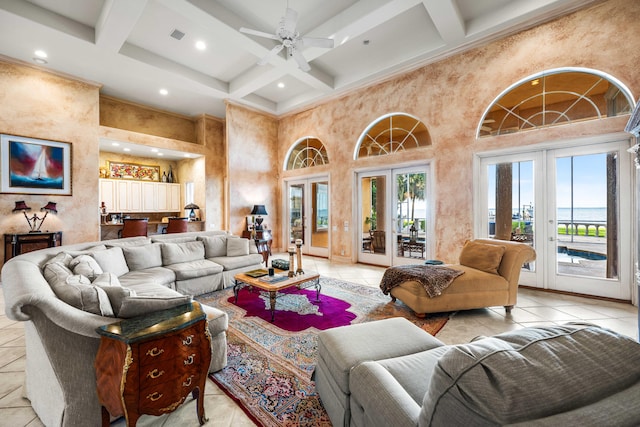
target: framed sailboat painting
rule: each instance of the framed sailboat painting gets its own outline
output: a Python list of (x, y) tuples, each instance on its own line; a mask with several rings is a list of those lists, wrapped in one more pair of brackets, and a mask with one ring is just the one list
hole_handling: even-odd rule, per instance
[(0, 193), (38, 194), (49, 195), (71, 195), (71, 143), (45, 140), (2, 134), (0, 134)]

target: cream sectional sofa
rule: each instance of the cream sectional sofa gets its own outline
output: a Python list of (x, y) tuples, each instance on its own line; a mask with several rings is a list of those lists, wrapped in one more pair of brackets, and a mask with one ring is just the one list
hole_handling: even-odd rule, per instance
[[(172, 234), (83, 243), (41, 250), (18, 256), (6, 262), (2, 270), (2, 287), (5, 297), (5, 312), (10, 319), (25, 322), (26, 360), (25, 394), (43, 423), (48, 426), (100, 426), (101, 412), (97, 397), (93, 363), (100, 341), (95, 329), (100, 326), (150, 311), (183, 303), (193, 296), (220, 290), (232, 285), (235, 273), (260, 268), (262, 259), (253, 243), (220, 231)], [(215, 308), (202, 305), (208, 318), (212, 341), (210, 373), (222, 369), (226, 364), (226, 332), (228, 325), (227, 314)]]

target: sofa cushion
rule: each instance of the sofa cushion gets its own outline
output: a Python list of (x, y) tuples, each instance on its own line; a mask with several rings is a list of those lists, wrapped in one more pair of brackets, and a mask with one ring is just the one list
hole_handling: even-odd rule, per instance
[(123, 300), (128, 297), (136, 296), (136, 292), (129, 288), (122, 287), (118, 277), (112, 273), (102, 273), (93, 280), (92, 285), (100, 287), (107, 295), (109, 299), (114, 315), (117, 317)]
[(88, 255), (79, 255), (72, 259), (69, 263), (68, 267), (76, 274), (85, 275), (91, 282), (99, 275), (103, 273), (103, 271), (94, 258)]
[(245, 238), (228, 238), (226, 244), (227, 242), (227, 247), (226, 256), (231, 257), (241, 256), (245, 255), (249, 255), (249, 240)]
[(149, 268), (162, 266), (162, 262), (161, 245), (157, 243), (148, 244), (137, 246), (126, 246), (122, 248), (126, 262), (130, 271), (143, 270)]
[(217, 236), (199, 236), (197, 239), (203, 242), (205, 249), (205, 258), (209, 258), (226, 256), (227, 252), (227, 247), (226, 243), (227, 237), (223, 235)]
[(134, 297), (125, 298), (122, 302), (118, 315), (121, 318), (129, 318), (144, 315), (152, 312), (169, 309), (180, 305), (190, 303), (192, 300), (191, 296), (159, 297), (146, 297), (136, 296)]
[(161, 243), (162, 259), (163, 266), (199, 260), (203, 260), (205, 253), (203, 241), (198, 241), (192, 240), (192, 241), (180, 243)]
[(500, 245), (474, 241), (468, 241), (464, 246), (460, 255), (459, 262), (460, 264), (493, 274), (498, 274), (498, 269), (502, 260), (506, 248)]
[(217, 274), (223, 272), (223, 267), (220, 265), (208, 260), (201, 259), (196, 261), (186, 262), (165, 266), (165, 268), (172, 270), (175, 274), (177, 280), (187, 280), (195, 278)]
[(121, 247), (114, 247), (101, 251), (96, 251), (91, 254), (97, 262), (104, 272), (109, 272), (113, 273), (118, 277), (129, 272), (129, 270)]
[(114, 314), (107, 294), (98, 286), (92, 285), (89, 279), (82, 275), (75, 275), (65, 266), (60, 262), (53, 262), (45, 265), (44, 274), (53, 291), (59, 299), (72, 306), (81, 310), (104, 316), (113, 316)]
[(428, 391), (424, 396), (419, 425), (436, 425), (505, 424), (529, 421), (589, 405), (635, 383), (640, 380), (640, 344), (632, 339), (593, 325), (583, 324), (564, 325), (522, 329), (479, 340), (469, 344), (453, 346), (443, 355), (434, 371)]
[(255, 266), (259, 264), (263, 261), (262, 255), (258, 254), (249, 254), (249, 255), (229, 257), (224, 256), (222, 257), (214, 257), (209, 260), (213, 262), (222, 266), (226, 272), (228, 271), (251, 266)]
[(174, 283), (176, 279), (175, 273), (170, 269), (163, 267), (154, 267), (142, 270), (131, 271), (122, 276), (119, 277), (122, 286), (135, 288), (135, 285), (149, 283), (156, 287), (174, 287)]

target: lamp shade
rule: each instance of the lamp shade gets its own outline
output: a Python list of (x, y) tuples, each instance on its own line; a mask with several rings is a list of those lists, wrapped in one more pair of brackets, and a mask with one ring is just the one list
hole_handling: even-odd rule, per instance
[(254, 205), (252, 211), (251, 210), (251, 215), (268, 215), (264, 205)]
[(41, 211), (45, 211), (57, 214), (57, 208), (56, 203), (49, 201), (45, 206), (41, 208)]
[(193, 203), (188, 203), (184, 208), (185, 210), (194, 209), (200, 209), (199, 206)]
[(16, 201), (15, 203), (15, 207), (12, 212), (24, 211), (28, 211), (32, 209), (30, 207), (26, 205), (25, 201)]

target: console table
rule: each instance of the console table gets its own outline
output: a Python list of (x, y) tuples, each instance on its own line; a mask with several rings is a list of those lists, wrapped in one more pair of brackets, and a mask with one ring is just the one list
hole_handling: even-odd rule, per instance
[(117, 416), (125, 415), (127, 427), (134, 427), (140, 415), (146, 414), (157, 416), (172, 412), (185, 401), (190, 392), (197, 401), (197, 416), (201, 426), (206, 420), (204, 410), (204, 390), (211, 358), (210, 335), (205, 314), (198, 301), (111, 324), (95, 329), (101, 337), (95, 364), (98, 397), (102, 406), (102, 426), (109, 427), (110, 415)]
[(62, 245), (62, 232), (58, 231), (59, 232), (42, 232), (26, 233), (4, 234), (5, 244), (5, 262), (11, 258), (21, 254), (33, 251), (50, 247), (54, 247)]
[[(266, 267), (268, 262), (268, 258), (271, 254), (272, 239), (271, 230), (255, 230), (255, 236), (254, 240), (259, 253), (262, 254), (265, 265)], [(243, 230), (241, 237), (251, 239), (251, 231), (247, 230)]]

